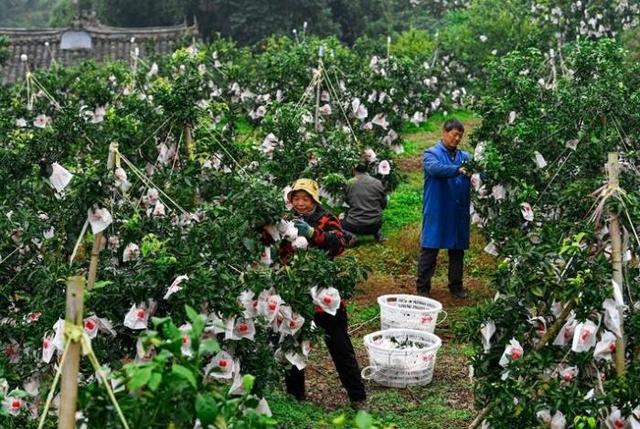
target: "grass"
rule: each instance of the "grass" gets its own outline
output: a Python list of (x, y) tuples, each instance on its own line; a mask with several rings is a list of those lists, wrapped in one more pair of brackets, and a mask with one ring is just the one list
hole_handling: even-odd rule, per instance
[(370, 321), (375, 318), (379, 316), (380, 312), (379, 307), (377, 303), (373, 303), (366, 305), (359, 305), (353, 302), (349, 302), (347, 306), (347, 310), (350, 317), (350, 325), (359, 325)]
[(384, 219), (383, 223), (384, 227), (383, 232), (388, 235), (393, 233), (408, 225), (417, 224), (421, 222), (422, 212), (422, 186), (421, 179), (419, 174), (411, 173), (408, 178), (408, 181), (399, 185), (391, 195), (388, 205), (384, 212)]
[(402, 155), (404, 157), (417, 155), (419, 151), (419, 142), (409, 139), (405, 138), (403, 148), (404, 146), (404, 151)]
[(236, 120), (235, 124), (237, 128), (237, 132), (241, 135), (245, 134), (249, 134), (253, 132), (255, 128), (250, 122), (248, 118), (244, 116), (242, 116)]
[(318, 426), (311, 426), (312, 422), (329, 422), (342, 414), (348, 414), (353, 413), (349, 410), (337, 410), (332, 412), (328, 412), (323, 408), (312, 403), (308, 402), (298, 402), (282, 392), (276, 391), (266, 397), (273, 415), (279, 420), (279, 427), (294, 429), (298, 428), (301, 429), (313, 428)]
[(459, 110), (446, 114), (439, 112), (429, 117), (428, 120), (417, 126), (410, 122), (405, 123), (401, 129), (402, 134), (430, 133), (439, 131), (441, 125), (445, 120), (454, 118), (464, 122), (472, 120), (477, 120), (478, 116), (473, 112), (466, 110)]

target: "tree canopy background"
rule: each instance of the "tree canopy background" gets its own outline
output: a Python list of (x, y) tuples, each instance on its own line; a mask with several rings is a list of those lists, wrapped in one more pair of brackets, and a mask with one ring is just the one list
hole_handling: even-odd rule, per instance
[[(435, 28), (439, 14), (425, 4), (408, 0), (274, 0), (267, 2), (257, 2), (249, 0), (141, 0), (134, 2), (119, 0), (0, 0), (0, 27), (23, 27), (66, 26), (72, 21), (78, 7), (95, 10), (101, 22), (109, 25), (129, 27), (164, 26), (182, 23), (185, 19), (190, 23), (196, 20), (203, 38), (208, 39), (217, 33), (225, 37), (230, 37), (240, 44), (247, 45), (253, 44), (271, 35), (292, 35), (295, 29), (301, 38), (304, 32), (322, 36), (336, 35), (346, 44), (353, 44), (358, 37), (388, 35), (411, 28)], [(307, 21), (307, 29), (303, 28)]]

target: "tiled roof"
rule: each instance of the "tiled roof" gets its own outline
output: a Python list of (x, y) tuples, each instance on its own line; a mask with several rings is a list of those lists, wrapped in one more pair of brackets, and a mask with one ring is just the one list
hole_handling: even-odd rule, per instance
[[(61, 28), (28, 29), (18, 28), (0, 28), (0, 36), (6, 36), (9, 40), (9, 58), (5, 65), (0, 68), (0, 76), (3, 83), (9, 83), (24, 78), (27, 69), (46, 68), (53, 62), (67, 65), (90, 59), (98, 61), (111, 60), (129, 60), (133, 47), (139, 47), (139, 55), (143, 58), (150, 54), (163, 54), (172, 52), (183, 39), (197, 36), (197, 29), (184, 24), (167, 27), (121, 28), (102, 25), (94, 19), (76, 23), (73, 27)], [(89, 36), (91, 48), (66, 49), (66, 42), (61, 46), (63, 35), (68, 41), (89, 43)], [(22, 55), (26, 55), (26, 61), (21, 60)]]

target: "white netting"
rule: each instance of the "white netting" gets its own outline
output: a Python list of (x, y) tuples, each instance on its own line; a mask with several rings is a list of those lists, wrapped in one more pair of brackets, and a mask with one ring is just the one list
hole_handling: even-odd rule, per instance
[(386, 329), (401, 328), (425, 331), (432, 333), (434, 332), (439, 313), (442, 311), (442, 306), (438, 301), (428, 298), (414, 295), (402, 294), (394, 294), (378, 296), (378, 302), (380, 309), (381, 329)]
[(364, 337), (364, 343), (368, 351), (370, 365), (362, 370), (362, 378), (371, 379), (381, 385), (400, 388), (415, 385), (424, 385), (431, 382), (435, 365), (437, 352), (441, 346), (441, 339), (433, 334), (425, 331), (404, 329), (388, 329), (369, 334)]

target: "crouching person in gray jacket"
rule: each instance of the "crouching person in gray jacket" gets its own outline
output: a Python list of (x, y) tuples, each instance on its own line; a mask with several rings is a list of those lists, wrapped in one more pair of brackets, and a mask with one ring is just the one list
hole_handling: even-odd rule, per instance
[(347, 245), (352, 247), (357, 241), (357, 235), (373, 235), (378, 242), (385, 241), (381, 231), (382, 223), (382, 214), (387, 202), (387, 196), (381, 181), (367, 174), (367, 166), (363, 164), (358, 164), (353, 171), (354, 176), (349, 182), (346, 189), (345, 201), (349, 207), (346, 215), (342, 223), (342, 227), (345, 233)]

